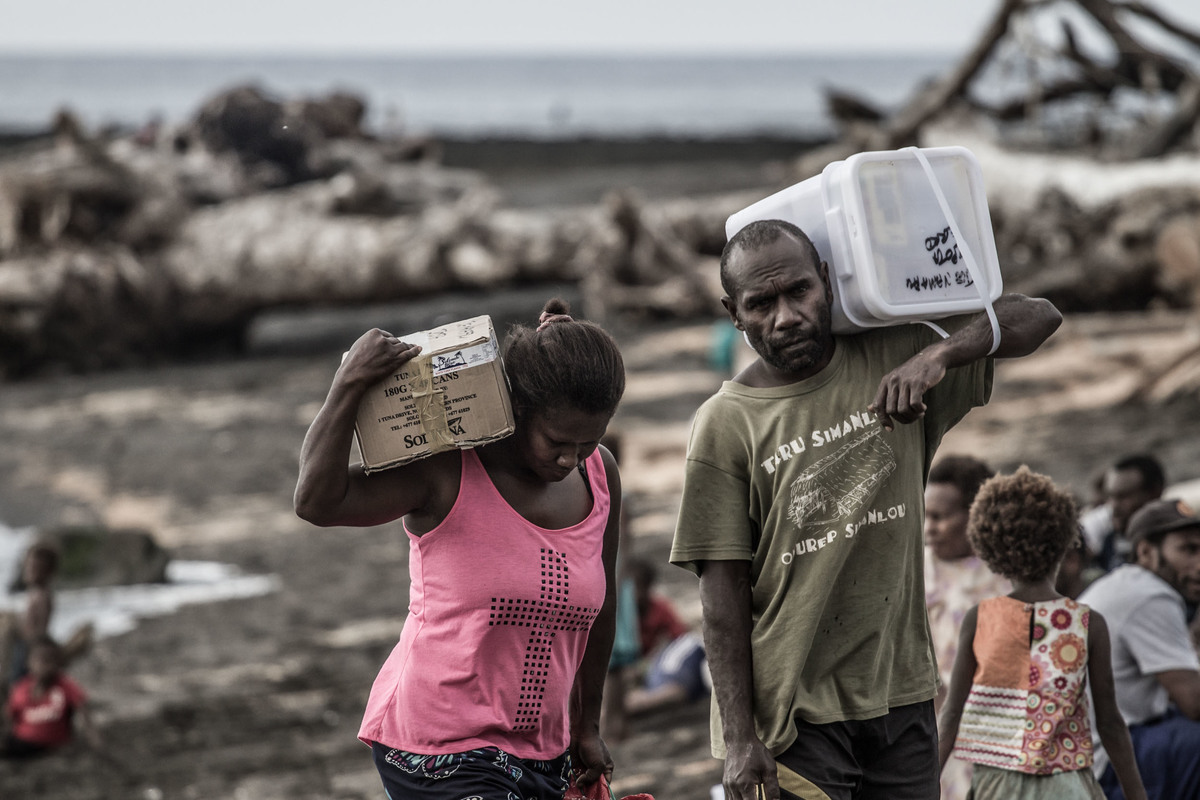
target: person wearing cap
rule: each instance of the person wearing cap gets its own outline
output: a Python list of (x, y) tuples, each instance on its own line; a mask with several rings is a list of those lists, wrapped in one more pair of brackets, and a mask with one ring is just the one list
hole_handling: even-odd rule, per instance
[[(1184, 800), (1200, 798), (1200, 659), (1188, 629), (1187, 604), (1200, 602), (1200, 519), (1182, 500), (1159, 500), (1148, 502), (1130, 516), (1127, 532), (1133, 546), (1133, 561), (1096, 580), (1078, 599), (1101, 613), (1108, 622), (1112, 646), (1111, 656), (1118, 708), (1130, 728), (1135, 754), (1150, 800)], [(1102, 754), (1095, 761), (1101, 784), (1109, 800), (1123, 797)]]

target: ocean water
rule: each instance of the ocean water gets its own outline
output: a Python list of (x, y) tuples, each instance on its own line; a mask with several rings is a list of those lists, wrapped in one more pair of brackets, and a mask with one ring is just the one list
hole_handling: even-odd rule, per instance
[(138, 126), (156, 115), (168, 122), (184, 122), (211, 94), (234, 85), (253, 83), (281, 98), (323, 94), (336, 89), (356, 92), (368, 102), (368, 126), (377, 132), (426, 134), (470, 138), (493, 136), (564, 138), (583, 136), (633, 137), (647, 135), (714, 137), (737, 135), (806, 136), (830, 131), (822, 89), (828, 85), (856, 92), (884, 108), (894, 107), (926, 80), (943, 72), (952, 59), (938, 56), (650, 57), (295, 57), (0, 55), (0, 130), (38, 130), (45, 126), (59, 108), (69, 107), (88, 125)]
[[(235, 566), (218, 562), (173, 560), (167, 566), (166, 583), (146, 584), (61, 590), (56, 592), (54, 615), (50, 623), (50, 635), (64, 642), (83, 624), (92, 624), (96, 638), (116, 636), (134, 629), (139, 619), (170, 614), (185, 605), (259, 596), (278, 590), (280, 584), (277, 576), (244, 574)], [(6, 591), (18, 575), (25, 551), (35, 538), (31, 530), (10, 528), (0, 523), (0, 613), (18, 612), (25, 607), (24, 592), (12, 593)]]

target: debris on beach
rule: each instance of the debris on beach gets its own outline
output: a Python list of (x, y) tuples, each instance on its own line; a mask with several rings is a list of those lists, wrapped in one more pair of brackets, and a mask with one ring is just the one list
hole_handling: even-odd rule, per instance
[[(511, 208), (482, 172), (443, 166), (436, 140), (377, 137), (363, 127), (366, 101), (343, 91), (325, 97), (280, 99), (258, 86), (236, 86), (212, 96), (181, 126), (150, 125), (130, 135), (92, 134), (65, 110), (55, 120), (53, 139), (0, 153), (0, 378), (56, 369), (83, 371), (163, 361), (198, 353), (238, 351), (256, 317), (269, 310), (360, 306), (460, 290), (511, 288), (546, 281), (579, 284), (588, 317), (711, 318), (718, 306), (717, 263), (728, 215), (783, 185), (764, 186), (760, 192), (645, 200), (632, 188), (615, 186), (602, 204)], [(793, 183), (854, 152), (946, 143), (973, 136), (1006, 153), (1005, 166), (984, 169), (1006, 288), (1049, 297), (1067, 312), (1193, 307), (1200, 297), (1200, 181), (1177, 180), (1200, 169), (1196, 121), (1200, 114), (1200, 79), (1189, 61), (1143, 43), (1132, 22), (1153, 26), (1183, 48), (1200, 49), (1200, 37), (1145, 5), (1076, 0), (1053, 40), (1043, 17), (1055, 9), (1034, 0), (1001, 0), (990, 23), (959, 64), (889, 114), (848, 93), (830, 90), (830, 111), (842, 124), (837, 140), (796, 156)], [(1034, 182), (1067, 170), (1107, 175), (1118, 163), (1132, 173), (1123, 193), (1101, 201), (1088, 189), (1043, 184), (1033, 201), (1011, 203), (991, 182)], [(1033, 76), (999, 99), (980, 96), (976, 90), (987, 72)], [(1083, 41), (1106, 41), (1107, 57)]]
[[(236, 348), (256, 314), (266, 309), (357, 305), (448, 291), (605, 275), (659, 290), (637, 304), (683, 318), (716, 304), (689, 258), (696, 246), (681, 239), (662, 214), (621, 198), (609, 208), (507, 209), (480, 172), (442, 167), (430, 141), (378, 140), (360, 130), (363, 102), (346, 94), (283, 103), (254, 87), (234, 87), (205, 102), (187, 125), (117, 138), (90, 135), (67, 111), (58, 115), (54, 140), (0, 160), (0, 375), (18, 376), (55, 365), (78, 371), (165, 359), (192, 352)], [(684, 214), (716, 222), (735, 207), (729, 202), (715, 214)], [(636, 291), (612, 303), (627, 308), (638, 296)]]

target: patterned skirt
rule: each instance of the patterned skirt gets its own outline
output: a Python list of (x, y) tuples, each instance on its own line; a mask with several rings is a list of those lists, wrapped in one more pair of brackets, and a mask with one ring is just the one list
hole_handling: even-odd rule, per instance
[(399, 750), (375, 743), (372, 747), (373, 757), (388, 796), (394, 800), (417, 798), (432, 800), (561, 800), (568, 786), (570, 770), (570, 757), (566, 753), (552, 760), (521, 759), (497, 748), (487, 747), (460, 753), (440, 755), (422, 755)]

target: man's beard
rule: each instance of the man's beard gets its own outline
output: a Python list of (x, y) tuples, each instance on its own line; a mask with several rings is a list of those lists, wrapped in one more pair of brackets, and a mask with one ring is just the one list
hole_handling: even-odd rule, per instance
[(789, 354), (776, 349), (761, 338), (748, 337), (752, 347), (767, 364), (784, 373), (802, 373), (817, 365), (827, 352), (828, 340), (824, 341), (820, 338), (822, 332), (826, 333), (830, 330), (831, 318), (830, 310), (826, 308), (820, 312), (816, 327), (817, 333), (808, 339), (801, 350)]

